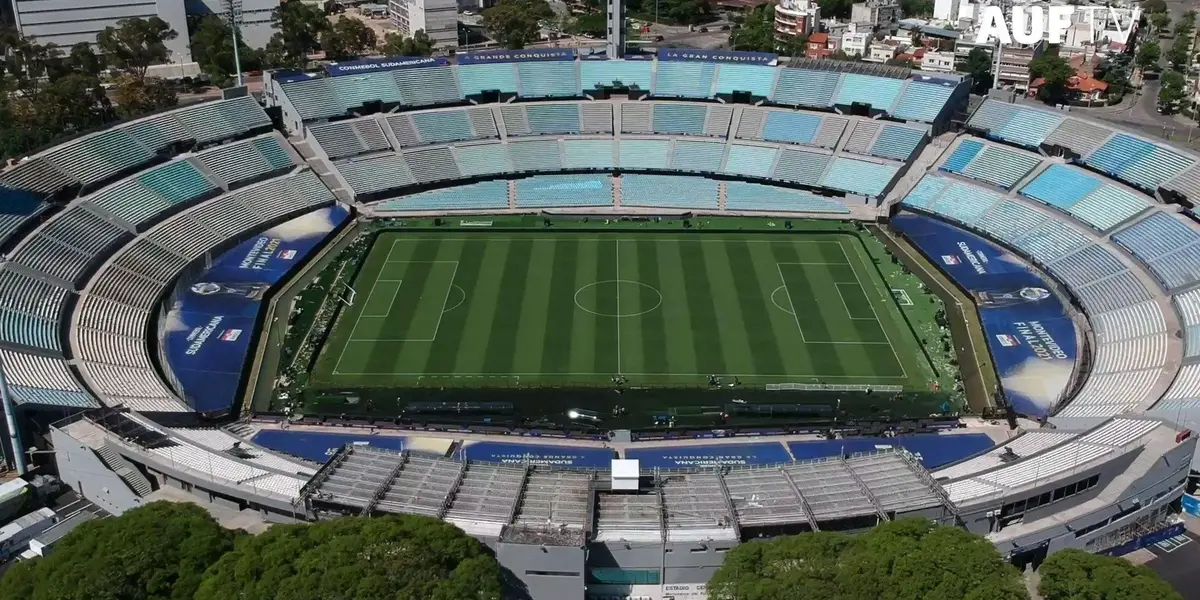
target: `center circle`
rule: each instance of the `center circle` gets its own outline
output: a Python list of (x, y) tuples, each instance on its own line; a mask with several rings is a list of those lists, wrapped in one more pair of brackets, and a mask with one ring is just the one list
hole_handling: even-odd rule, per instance
[[(584, 285), (575, 292), (574, 301), (577, 307), (586, 312), (603, 317), (624, 318), (640, 316), (656, 310), (662, 305), (663, 299), (661, 292), (651, 285), (637, 281), (627, 280), (603, 280)], [(642, 310), (641, 294), (643, 289), (650, 289), (658, 299), (653, 306)], [(627, 301), (622, 302), (623, 293)], [(586, 304), (593, 305), (590, 309)]]

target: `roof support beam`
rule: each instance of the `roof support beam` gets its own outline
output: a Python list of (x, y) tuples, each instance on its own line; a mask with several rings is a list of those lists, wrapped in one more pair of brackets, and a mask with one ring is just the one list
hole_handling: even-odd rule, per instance
[(788, 483), (799, 499), (801, 509), (809, 523), (810, 529), (814, 532), (820, 531), (816, 518), (806, 498), (788, 471), (781, 468), (780, 471)]
[(889, 521), (891, 520), (886, 511), (881, 504), (858, 475), (854, 471), (846, 460), (842, 455), (839, 459), (842, 465), (853, 479), (870, 502), (876, 511), (882, 521)]
[(519, 484), (517, 493), (509, 509), (507, 518), (505, 524), (513, 524), (518, 510), (523, 500), (528, 483), (532, 470), (532, 466), (526, 464)]
[(372, 512), (394, 482), (408, 460), (408, 451), (404, 451), (398, 456), (398, 460), (389, 474), (374, 491), (369, 502), (361, 511), (361, 515), (366, 516), (370, 516)]
[(741, 540), (740, 522), (737, 516), (736, 510), (732, 503), (731, 496), (724, 478), (724, 473), (726, 469), (716, 471), (716, 475), (721, 493), (722, 499), (730, 516), (730, 525), (733, 529), (736, 538)]

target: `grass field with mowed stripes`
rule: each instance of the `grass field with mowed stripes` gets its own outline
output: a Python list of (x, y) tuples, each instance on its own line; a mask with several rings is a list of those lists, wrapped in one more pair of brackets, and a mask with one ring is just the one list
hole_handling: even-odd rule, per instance
[(379, 234), (354, 283), (354, 303), (342, 311), (315, 367), (313, 382), (329, 386), (477, 386), (525, 384), (595, 384), (623, 374), (631, 385), (705, 384), (708, 375), (737, 376), (745, 383), (893, 384), (924, 390), (926, 373), (917, 342), (858, 238), (847, 233), (743, 234), (731, 233), (504, 233), (386, 232)]

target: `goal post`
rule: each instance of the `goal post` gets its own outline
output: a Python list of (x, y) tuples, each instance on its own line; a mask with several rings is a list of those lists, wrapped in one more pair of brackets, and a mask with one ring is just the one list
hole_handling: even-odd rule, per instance
[(339, 299), (348, 306), (350, 307), (354, 306), (356, 295), (356, 290), (347, 283), (343, 283), (344, 288), (343, 292), (339, 295)]

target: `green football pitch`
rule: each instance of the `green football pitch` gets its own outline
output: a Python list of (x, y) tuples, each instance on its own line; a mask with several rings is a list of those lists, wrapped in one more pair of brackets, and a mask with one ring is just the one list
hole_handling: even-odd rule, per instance
[(324, 387), (484, 386), (602, 384), (621, 374), (633, 385), (705, 385), (708, 375), (737, 376), (745, 383), (892, 384), (915, 390), (927, 389), (932, 372), (888, 288), (854, 233), (741, 234), (737, 233), (466, 233), (386, 231), (378, 235), (352, 286), (353, 303), (340, 313), (316, 363), (311, 382)]

